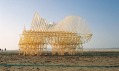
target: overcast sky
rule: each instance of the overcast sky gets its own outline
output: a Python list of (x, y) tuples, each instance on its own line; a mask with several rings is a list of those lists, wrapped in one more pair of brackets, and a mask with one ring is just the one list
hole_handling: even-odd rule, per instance
[(26, 26), (28, 30), (29, 29), (32, 21), (33, 16), (35, 12), (38, 12), (40, 16), (46, 19), (51, 22), (58, 22), (65, 18), (67, 16), (79, 16), (84, 18), (88, 23), (88, 25), (91, 30), (91, 31), (93, 34), (92, 40), (88, 43), (87, 42), (85, 46), (84, 44), (84, 48), (110, 48), (119, 47), (119, 0), (0, 0), (0, 48), (4, 49), (5, 48), (9, 49), (10, 50), (14, 50), (18, 49), (19, 34), (21, 34), (25, 23)]

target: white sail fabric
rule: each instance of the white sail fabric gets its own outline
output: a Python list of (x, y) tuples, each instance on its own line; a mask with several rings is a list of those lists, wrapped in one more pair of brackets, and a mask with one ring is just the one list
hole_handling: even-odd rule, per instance
[(85, 25), (86, 23), (81, 17), (75, 16), (69, 16), (67, 17), (56, 25), (55, 25), (53, 30), (56, 31), (62, 31), (75, 33), (82, 34), (90, 34), (91, 33), (87, 26)]

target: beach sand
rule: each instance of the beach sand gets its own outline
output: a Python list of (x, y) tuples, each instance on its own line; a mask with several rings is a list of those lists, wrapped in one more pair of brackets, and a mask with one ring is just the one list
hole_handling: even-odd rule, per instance
[[(70, 56), (53, 56), (49, 55), (45, 56), (44, 55), (40, 56), (27, 56), (19, 55), (16, 53), (4, 52), (0, 52), (0, 62), (1, 66), (0, 67), (0, 71), (119, 71), (119, 54), (118, 52), (114, 53), (110, 52), (103, 52), (105, 53), (100, 52), (94, 53), (96, 52), (90, 53), (92, 52), (87, 52), (82, 55)], [(9, 64), (14, 65), (13, 66), (9, 66), (9, 65), (8, 66), (5, 64)], [(18, 64), (20, 66), (15, 66), (16, 65)], [(28, 65), (32, 65), (33, 66), (28, 66)], [(22, 66), (25, 65), (27, 66)], [(40, 65), (42, 66), (37, 66)], [(107, 66), (109, 67), (104, 67)], [(101, 66), (103, 67), (100, 67)]]

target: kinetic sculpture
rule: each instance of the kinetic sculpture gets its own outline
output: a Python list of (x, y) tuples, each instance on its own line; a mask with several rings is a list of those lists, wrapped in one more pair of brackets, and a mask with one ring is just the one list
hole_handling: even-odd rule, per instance
[(51, 45), (52, 49), (52, 55), (58, 54), (59, 55), (64, 55), (66, 53), (70, 55), (74, 55), (77, 52), (82, 52), (83, 50), (83, 46), (81, 45), (89, 41), (90, 41), (90, 40), (92, 36), (91, 32), (89, 30), (86, 26), (86, 22), (80, 17), (76, 16), (69, 16), (65, 18), (65, 19), (60, 22), (56, 24), (55, 23), (51, 24), (49, 23), (44, 19), (39, 16), (38, 13), (35, 13), (34, 18), (33, 18), (30, 30), (26, 30), (24, 26), (24, 29), (22, 35), (20, 37), (19, 43), (19, 47), (20, 51), (19, 54), (28, 55), (40, 55), (44, 53), (47, 53), (47, 45)]

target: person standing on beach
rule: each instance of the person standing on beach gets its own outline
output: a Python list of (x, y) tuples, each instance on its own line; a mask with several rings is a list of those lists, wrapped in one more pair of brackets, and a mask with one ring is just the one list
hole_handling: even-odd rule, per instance
[(5, 50), (6, 52), (6, 47)]

